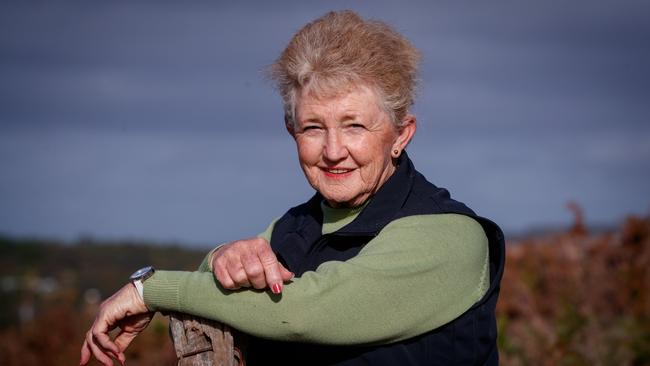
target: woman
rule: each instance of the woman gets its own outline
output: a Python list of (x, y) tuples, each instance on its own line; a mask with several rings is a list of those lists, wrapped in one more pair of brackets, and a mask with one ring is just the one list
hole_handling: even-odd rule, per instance
[[(227, 243), (210, 253), (197, 272), (157, 271), (145, 279), (140, 276), (104, 302), (82, 348), (82, 365), (93, 355), (104, 364), (111, 364), (110, 357), (124, 361), (123, 351), (157, 311), (179, 311), (224, 322), (252, 336), (248, 363), (365, 365), (498, 364), (494, 311), (503, 267), (504, 246), (502, 233), (493, 222), (477, 216), (463, 204), (451, 199), (447, 191), (436, 187), (415, 170), (405, 151), (416, 130), (416, 118), (407, 111), (412, 104), (418, 53), (407, 41), (384, 23), (363, 20), (351, 11), (329, 13), (307, 25), (297, 33), (271, 69), (284, 100), (286, 129), (296, 142), (300, 164), (310, 185), (317, 191), (309, 201), (291, 209), (256, 238)], [(108, 335), (108, 330), (118, 325), (123, 331), (112, 341)]]

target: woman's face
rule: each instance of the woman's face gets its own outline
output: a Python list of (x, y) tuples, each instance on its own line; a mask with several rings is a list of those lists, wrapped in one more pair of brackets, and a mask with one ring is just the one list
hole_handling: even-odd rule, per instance
[(296, 141), (301, 166), (310, 185), (322, 194), (331, 207), (355, 207), (362, 204), (377, 191), (394, 171), (392, 151), (397, 149), (401, 153), (415, 131), (415, 119), (410, 115), (404, 127), (398, 129), (394, 126), (386, 112), (380, 107), (377, 96), (370, 88), (360, 87), (336, 97), (319, 98), (303, 92), (299, 97), (296, 106), (296, 126), (288, 129)]

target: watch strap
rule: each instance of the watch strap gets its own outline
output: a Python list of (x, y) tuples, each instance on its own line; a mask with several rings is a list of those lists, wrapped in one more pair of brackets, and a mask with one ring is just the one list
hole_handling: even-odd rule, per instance
[(132, 281), (132, 282), (136, 289), (140, 297), (140, 299), (144, 301), (144, 291), (143, 284), (142, 280), (138, 280), (140, 279)]

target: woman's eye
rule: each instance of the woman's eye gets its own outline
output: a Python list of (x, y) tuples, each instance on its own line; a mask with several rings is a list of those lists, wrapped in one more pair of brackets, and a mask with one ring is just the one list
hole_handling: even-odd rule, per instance
[(308, 126), (303, 127), (303, 131), (318, 130), (320, 129), (320, 126), (312, 125)]

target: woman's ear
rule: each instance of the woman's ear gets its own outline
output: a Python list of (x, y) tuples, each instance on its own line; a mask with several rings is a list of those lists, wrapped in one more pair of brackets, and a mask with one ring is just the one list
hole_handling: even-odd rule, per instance
[(415, 133), (417, 128), (416, 117), (411, 114), (407, 114), (404, 118), (401, 125), (398, 128), (398, 136), (394, 144), (393, 149), (399, 151), (399, 152), (403, 151), (411, 140)]

